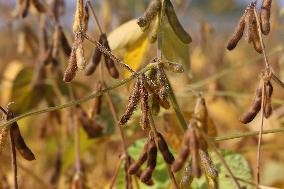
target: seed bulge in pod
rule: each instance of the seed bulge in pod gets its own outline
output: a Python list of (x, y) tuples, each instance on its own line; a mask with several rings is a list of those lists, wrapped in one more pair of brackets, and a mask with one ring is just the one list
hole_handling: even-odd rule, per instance
[(175, 159), (174, 158), (174, 157), (170, 151), (166, 142), (164, 138), (161, 133), (158, 133), (158, 137), (157, 141), (158, 143), (158, 147), (166, 163), (171, 164), (173, 163)]
[(265, 118), (269, 118), (272, 113), (273, 109), (272, 111), (271, 97), (273, 92), (273, 87), (270, 81), (266, 84), (265, 90), (266, 88), (266, 93), (265, 97), (266, 95), (264, 106), (264, 114)]
[(78, 71), (77, 63), (76, 52), (77, 48), (77, 44), (75, 43), (74, 42), (72, 49), (71, 54), (69, 58), (68, 65), (65, 71), (63, 80), (66, 82), (71, 82), (74, 78), (76, 75), (77, 69)]
[(147, 151), (149, 143), (149, 141), (147, 141), (144, 145), (143, 151), (141, 153), (137, 161), (133, 162), (130, 166), (128, 170), (128, 173), (132, 175), (137, 173), (139, 170), (141, 166), (147, 159), (148, 155)]
[(154, 169), (156, 167), (157, 159), (157, 149), (154, 139), (155, 138), (151, 136), (150, 139), (151, 137), (149, 144), (147, 152), (148, 153), (147, 166), (147, 167), (151, 167), (149, 168)]
[(193, 180), (192, 170), (191, 163), (189, 163), (191, 164), (187, 166), (184, 171), (182, 178), (180, 182), (180, 188), (183, 189), (188, 189), (190, 186)]
[(139, 92), (140, 90), (141, 102), (141, 108), (142, 114), (140, 122), (141, 125), (143, 130), (149, 129), (150, 127), (150, 112), (148, 103), (149, 95), (147, 89), (145, 87), (144, 83), (146, 82), (145, 80), (145, 76), (143, 75), (139, 78), (141, 83), (140, 86), (141, 86)]
[(230, 39), (227, 45), (227, 49), (229, 50), (233, 50), (235, 48), (242, 37), (245, 29), (245, 21), (246, 11), (241, 17), (236, 27), (233, 35)]
[(252, 121), (260, 110), (261, 108), (262, 92), (262, 84), (261, 81), (255, 93), (255, 95), (252, 103), (248, 110), (240, 117), (240, 121), (245, 124), (246, 124)]
[(143, 183), (147, 183), (150, 179), (151, 180), (152, 175), (153, 171), (154, 170), (150, 167), (148, 167), (141, 173), (140, 178), (140, 179)]

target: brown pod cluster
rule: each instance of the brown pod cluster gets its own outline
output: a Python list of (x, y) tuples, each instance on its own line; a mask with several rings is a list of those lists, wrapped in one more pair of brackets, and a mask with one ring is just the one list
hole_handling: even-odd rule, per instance
[(122, 125), (126, 124), (132, 115), (133, 113), (136, 109), (139, 101), (141, 97), (140, 94), (139, 87), (140, 89), (140, 83), (138, 78), (137, 80), (132, 91), (132, 93), (129, 98), (128, 103), (126, 110), (123, 115), (122, 115), (120, 119), (119, 124)]
[[(252, 103), (248, 110), (240, 117), (240, 121), (245, 124), (250, 123), (256, 116), (261, 109), (262, 98), (262, 94), (263, 82), (261, 81), (255, 93), (255, 95)], [(271, 115), (272, 111), (271, 101), (271, 97), (273, 92), (273, 87), (270, 81), (266, 82), (265, 81), (264, 87), (265, 91), (264, 92), (264, 116), (267, 118)]]
[(127, 108), (125, 112), (121, 117), (119, 123), (119, 124), (123, 125), (127, 123), (130, 118), (135, 110), (140, 100), (141, 104), (141, 110), (142, 116), (141, 114), (140, 124), (143, 130), (149, 129), (150, 127), (150, 109), (148, 101), (149, 101), (149, 94), (146, 87), (146, 79), (144, 74), (142, 74), (137, 80), (133, 89), (132, 92), (131, 96), (129, 98)]
[(264, 35), (268, 35), (270, 31), (270, 22), (271, 8), (272, 0), (263, 0), (260, 12), (260, 18), (261, 30)]
[[(10, 136), (11, 136), (16, 148), (23, 158), (29, 161), (35, 160), (35, 157), (33, 153), (30, 149), (26, 144), (22, 136), (18, 125), (17, 122), (15, 122), (11, 125), (10, 130)], [(8, 108), (7, 116), (7, 120), (14, 118), (14, 116), (13, 112), (9, 109)]]
[[(156, 101), (160, 104), (159, 105), (166, 109), (168, 109), (170, 108), (170, 104), (167, 98), (168, 98), (168, 90), (169, 88), (164, 71), (159, 67), (158, 67), (151, 69), (146, 77), (146, 80), (145, 85), (148, 90), (151, 94), (153, 100), (151, 101)], [(153, 62), (157, 62), (156, 58)]]
[(157, 147), (155, 143), (155, 141), (153, 135), (150, 134), (150, 139), (148, 148), (147, 153), (148, 156), (147, 161), (147, 168), (142, 172), (140, 176), (140, 180), (145, 183), (149, 181), (151, 179), (152, 175), (153, 172), (156, 166), (157, 160)]
[(137, 22), (140, 27), (143, 31), (146, 31), (149, 27), (151, 23), (159, 12), (161, 8), (161, 1), (159, 0), (151, 0), (151, 1), (146, 10), (142, 16), (138, 18)]
[[(152, 132), (150, 132), (148, 141), (145, 144), (142, 152), (139, 157), (137, 161), (132, 162), (132, 163), (129, 168), (128, 171), (129, 174), (139, 176), (141, 181), (144, 183), (148, 185), (152, 185), (153, 183), (152, 178), (151, 180), (152, 174), (156, 166), (157, 158), (157, 147), (155, 143), (154, 136)], [(141, 167), (147, 160), (147, 166), (145, 170), (141, 171)]]
[(96, 122), (94, 119), (89, 118), (89, 117), (83, 108), (79, 105), (77, 106), (78, 118), (79, 120), (82, 125), (84, 130), (87, 134), (89, 138), (93, 138), (99, 135), (103, 132), (103, 130), (102, 126), (97, 123)]
[(157, 140), (157, 142), (159, 150), (161, 153), (166, 163), (171, 165), (174, 161), (175, 160), (173, 154), (171, 153), (165, 140), (161, 133), (158, 133)]
[(254, 3), (251, 3), (246, 9), (242, 16), (241, 17), (238, 23), (234, 33), (232, 37), (230, 39), (227, 45), (227, 49), (229, 50), (233, 50), (235, 48), (245, 32), (246, 33), (246, 37), (248, 41), (248, 43), (253, 43), (254, 48), (258, 53), (262, 53), (262, 49), (261, 44), (260, 37), (258, 32), (257, 19), (254, 13), (255, 5)]

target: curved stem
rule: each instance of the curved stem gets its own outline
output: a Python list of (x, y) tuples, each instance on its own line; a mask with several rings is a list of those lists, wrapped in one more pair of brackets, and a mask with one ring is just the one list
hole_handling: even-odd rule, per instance
[(143, 73), (144, 73), (152, 68), (156, 64), (150, 64), (152, 65), (148, 65), (145, 67), (140, 71), (125, 79), (120, 81), (109, 87), (95, 93), (88, 95), (87, 96), (77, 100), (74, 100), (64, 104), (52, 107), (49, 107), (34, 111), (22, 114), (10, 120), (5, 123), (0, 125), (0, 129), (6, 127), (8, 127), (13, 123), (24, 118), (28, 117), (45, 113), (50, 112), (57, 110), (68, 108), (73, 106), (81, 104), (90, 100), (98, 96), (100, 96), (104, 94), (109, 91), (119, 87), (129, 82)]

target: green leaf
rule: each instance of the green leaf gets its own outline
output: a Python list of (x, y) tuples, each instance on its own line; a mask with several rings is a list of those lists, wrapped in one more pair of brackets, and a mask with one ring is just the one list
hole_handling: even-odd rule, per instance
[[(223, 150), (221, 150), (221, 154), (225, 159), (228, 165), (232, 171), (235, 176), (244, 180), (248, 181), (253, 182), (253, 179), (251, 170), (249, 165), (247, 161), (241, 154), (230, 152)], [(215, 153), (211, 152), (210, 154), (214, 163), (218, 170), (219, 176), (219, 188), (222, 189), (226, 189), (228, 188), (233, 189), (237, 189), (236, 184), (232, 181), (233, 180), (225, 175), (229, 175), (229, 174), (226, 169), (223, 165), (218, 157)], [(204, 176), (203, 176), (199, 179), (194, 179), (194, 180), (192, 184), (192, 189), (208, 189), (206, 182), (206, 180)], [(247, 187), (247, 189), (253, 189), (254, 187), (250, 185), (240, 182), (241, 185)]]

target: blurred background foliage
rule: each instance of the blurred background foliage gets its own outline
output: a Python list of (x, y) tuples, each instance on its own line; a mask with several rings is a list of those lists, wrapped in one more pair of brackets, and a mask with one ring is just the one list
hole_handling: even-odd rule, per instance
[[(242, 112), (249, 106), (256, 86), (259, 80), (258, 76), (263, 66), (262, 55), (257, 54), (249, 45), (241, 41), (237, 49), (232, 52), (225, 51), (226, 43), (245, 7), (251, 1), (245, 0), (240, 1), (232, 0), (174, 0), (174, 4), (181, 21), (194, 40), (189, 47), (189, 56), (190, 60), (188, 74), (180, 76), (170, 74), (170, 79), (173, 84), (178, 100), (185, 115), (189, 119), (193, 109), (195, 100), (191, 92), (191, 88), (203, 91), (207, 102), (210, 116), (220, 136), (231, 133), (253, 131), (258, 130), (260, 121), (259, 117), (248, 126), (243, 125), (237, 120)], [(49, 67), (45, 90), (40, 89), (32, 90), (26, 83), (32, 82), (37, 56), (39, 25), (38, 15), (34, 12), (25, 19), (12, 20), (11, 13), (15, 7), (15, 1), (0, 0), (0, 75), (1, 79), (0, 92), (0, 103), (3, 107), (11, 100), (16, 101), (15, 105), (18, 114), (51, 105), (50, 96), (53, 103), (58, 105), (64, 102), (64, 91), (66, 92), (66, 84), (60, 83), (62, 78), (53, 75), (53, 70)], [(61, 121), (56, 118), (56, 114), (65, 115), (69, 113), (71, 109), (67, 109), (25, 119), (19, 122), (20, 127), (27, 142), (36, 154), (36, 162), (27, 162), (19, 157), (19, 178), (22, 188), (55, 188), (67, 188), (71, 181), (74, 171), (74, 142), (71, 131), (65, 119)], [(104, 126), (104, 134), (90, 140), (84, 132), (80, 132), (82, 162), (86, 176), (87, 183), (90, 188), (107, 188), (121, 152), (119, 136), (106, 102), (104, 99), (103, 105), (104, 113), (96, 118), (97, 122)], [(104, 30), (109, 33), (121, 24), (142, 14), (149, 2), (145, 0), (105, 0), (94, 1), (96, 10)], [(284, 188), (284, 164), (283, 133), (264, 135), (264, 141), (262, 165), (262, 184), (273, 187)], [(272, 29), (270, 35), (264, 39), (267, 47), (269, 59), (276, 72), (284, 81), (284, 35), (282, 1), (273, 1), (272, 16)], [(248, 169), (253, 170), (255, 163), (257, 137), (251, 137), (219, 142), (218, 147), (241, 154), (249, 163)], [(168, 111), (163, 110), (156, 119), (158, 128), (165, 134), (171, 148), (178, 149), (182, 138), (176, 118), (172, 109)], [(275, 92), (273, 103), (274, 113), (265, 123), (264, 129), (283, 127), (284, 122), (283, 95), (282, 89), (275, 85)], [(94, 91), (94, 84), (99, 74), (97, 73), (90, 77), (85, 77), (80, 73), (73, 84), (78, 99)], [(132, 146), (132, 151), (134, 142), (146, 136), (139, 127), (139, 110), (129, 124), (124, 128), (127, 135), (127, 145)], [(0, 149), (0, 183), (4, 183), (6, 178), (10, 183), (12, 179), (10, 165), (9, 148), (7, 144)], [(111, 93), (120, 115), (122, 115), (129, 94), (133, 83), (115, 90)], [(62, 24), (70, 42), (74, 40), (71, 28), (75, 6), (73, 2), (68, 0), (63, 15)], [(56, 186), (51, 180), (55, 172), (57, 158), (61, 157), (62, 167)], [(155, 56), (155, 46), (150, 45), (143, 65)], [(91, 20), (89, 33), (97, 38), (99, 34), (97, 29)], [(87, 55), (90, 59), (93, 49), (91, 43), (86, 43)], [(60, 67), (65, 68), (67, 61), (66, 57), (61, 56), (59, 62)], [(61, 93), (55, 90), (48, 90), (54, 86), (54, 81), (59, 82)], [(93, 101), (82, 104), (87, 111), (92, 107)], [(24, 36), (27, 40), (24, 49), (19, 45)], [(105, 78), (109, 84), (113, 83), (113, 79)]]

